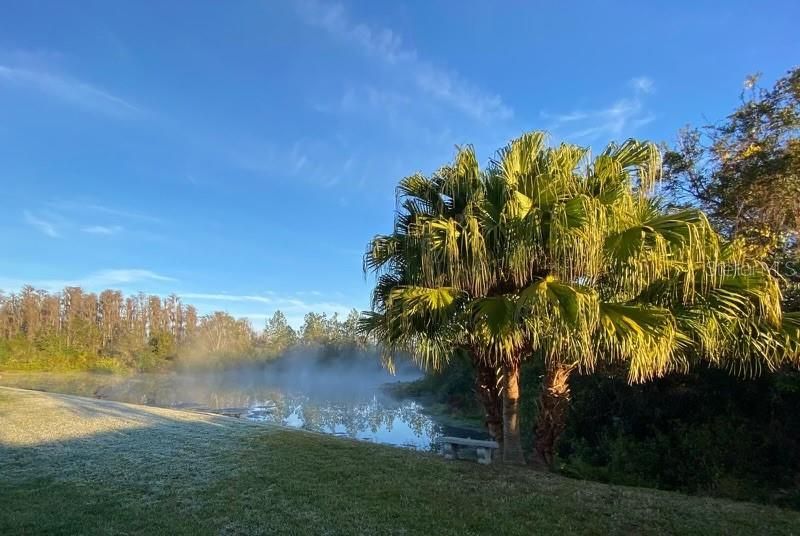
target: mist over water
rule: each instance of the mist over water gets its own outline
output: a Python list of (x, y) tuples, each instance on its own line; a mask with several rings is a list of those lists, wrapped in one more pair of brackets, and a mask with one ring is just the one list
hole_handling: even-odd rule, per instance
[(409, 360), (399, 360), (394, 376), (382, 366), (377, 355), (364, 353), (348, 356), (330, 356), (321, 351), (298, 349), (275, 361), (249, 364), (222, 370), (182, 370), (168, 374), (139, 374), (121, 377), (90, 373), (5, 375), (0, 383), (57, 392), (63, 392), (133, 403), (190, 409), (236, 409), (245, 419), (279, 424), (358, 439), (422, 449), (433, 449), (438, 436), (452, 434), (482, 438), (482, 430), (455, 428), (428, 414), (420, 401), (394, 398), (385, 388), (387, 383), (413, 380), (422, 376), (422, 372)]
[(232, 381), (239, 381), (245, 384), (254, 381), (263, 381), (287, 391), (301, 391), (310, 395), (324, 396), (339, 399), (345, 399), (365, 393), (370, 393), (388, 382), (411, 381), (422, 377), (422, 372), (411, 360), (401, 360), (396, 363), (395, 373), (391, 374), (382, 366), (379, 356), (373, 353), (360, 353), (353, 357), (326, 356), (322, 351), (306, 350), (299, 349), (289, 352), (286, 356), (266, 364), (259, 372), (250, 367), (226, 371), (225, 375)]

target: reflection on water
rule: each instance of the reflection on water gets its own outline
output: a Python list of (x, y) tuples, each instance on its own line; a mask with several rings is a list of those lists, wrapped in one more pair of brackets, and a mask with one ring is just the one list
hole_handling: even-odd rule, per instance
[(262, 404), (256, 404), (245, 417), (255, 420), (280, 423), (291, 426), (326, 433), (360, 439), (424, 449), (430, 448), (435, 438), (441, 434), (441, 427), (430, 417), (424, 414), (422, 406), (412, 400), (398, 401), (377, 394), (370, 400), (354, 400), (343, 402), (328, 400), (314, 400), (308, 397), (279, 396), (269, 400)]
[(90, 373), (57, 374), (53, 373), (0, 373), (0, 385), (5, 385), (108, 399), (124, 402), (190, 409), (228, 409), (254, 421), (277, 423), (324, 433), (425, 450), (433, 449), (437, 438), (443, 435), (484, 437), (480, 430), (458, 428), (446, 425), (424, 412), (424, 406), (413, 400), (398, 400), (386, 394), (381, 388), (382, 383), (399, 379), (386, 374), (378, 379), (340, 375), (330, 381), (323, 381), (295, 378), (295, 382), (287, 382), (279, 375), (263, 369), (248, 369), (228, 372), (208, 373), (145, 374), (118, 376)]

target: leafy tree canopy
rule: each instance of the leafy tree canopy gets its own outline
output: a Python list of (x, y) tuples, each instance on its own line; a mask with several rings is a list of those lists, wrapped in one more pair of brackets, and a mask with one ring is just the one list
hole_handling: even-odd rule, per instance
[(679, 135), (677, 147), (665, 153), (665, 190), (677, 205), (700, 205), (710, 216), (715, 225), (729, 238), (742, 238), (757, 254), (782, 253), (796, 254), (798, 231), (800, 227), (800, 67), (791, 70), (770, 89), (758, 87), (758, 74), (747, 78), (739, 107), (721, 122), (700, 128), (687, 127)]

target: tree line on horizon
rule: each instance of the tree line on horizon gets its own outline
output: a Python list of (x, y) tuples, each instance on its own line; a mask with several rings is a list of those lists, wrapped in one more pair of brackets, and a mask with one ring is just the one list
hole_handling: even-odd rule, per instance
[(16, 293), (0, 294), (0, 369), (39, 369), (154, 370), (180, 366), (224, 366), (238, 363), (264, 361), (277, 358), (296, 346), (323, 348), (329, 355), (366, 349), (366, 338), (357, 332), (358, 312), (354, 310), (345, 318), (314, 312), (307, 313), (299, 329), (294, 329), (281, 311), (276, 311), (261, 330), (256, 330), (247, 319), (238, 319), (221, 310), (201, 316), (193, 305), (186, 304), (175, 294), (164, 297), (140, 293), (128, 296), (117, 290), (105, 290), (99, 293), (86, 292), (79, 287), (68, 287), (60, 292), (50, 292), (26, 286)]

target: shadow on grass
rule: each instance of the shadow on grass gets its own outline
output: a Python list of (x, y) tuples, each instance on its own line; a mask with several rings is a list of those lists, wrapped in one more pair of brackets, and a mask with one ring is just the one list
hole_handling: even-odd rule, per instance
[(0, 413), (4, 428), (0, 432), (0, 534), (40, 533), (55, 534), (99, 533), (189, 533), (210, 525), (194, 515), (205, 510), (205, 497), (211, 487), (238, 474), (242, 467), (236, 456), (246, 438), (269, 433), (273, 428), (207, 415), (200, 415), (66, 396), (1, 389)]
[[(0, 390), (17, 402), (4, 401), (4, 422), (28, 434), (26, 442), (0, 441), (0, 534), (40, 533), (55, 534), (487, 534), (575, 533), (592, 534), (750, 534), (757, 533), (792, 534), (800, 524), (800, 514), (756, 505), (576, 481), (523, 469), (444, 461), (434, 455), (224, 419), (92, 400), (35, 393), (31, 395)], [(38, 411), (38, 427), (24, 430), (27, 416)], [(118, 420), (126, 426), (102, 430)]]

